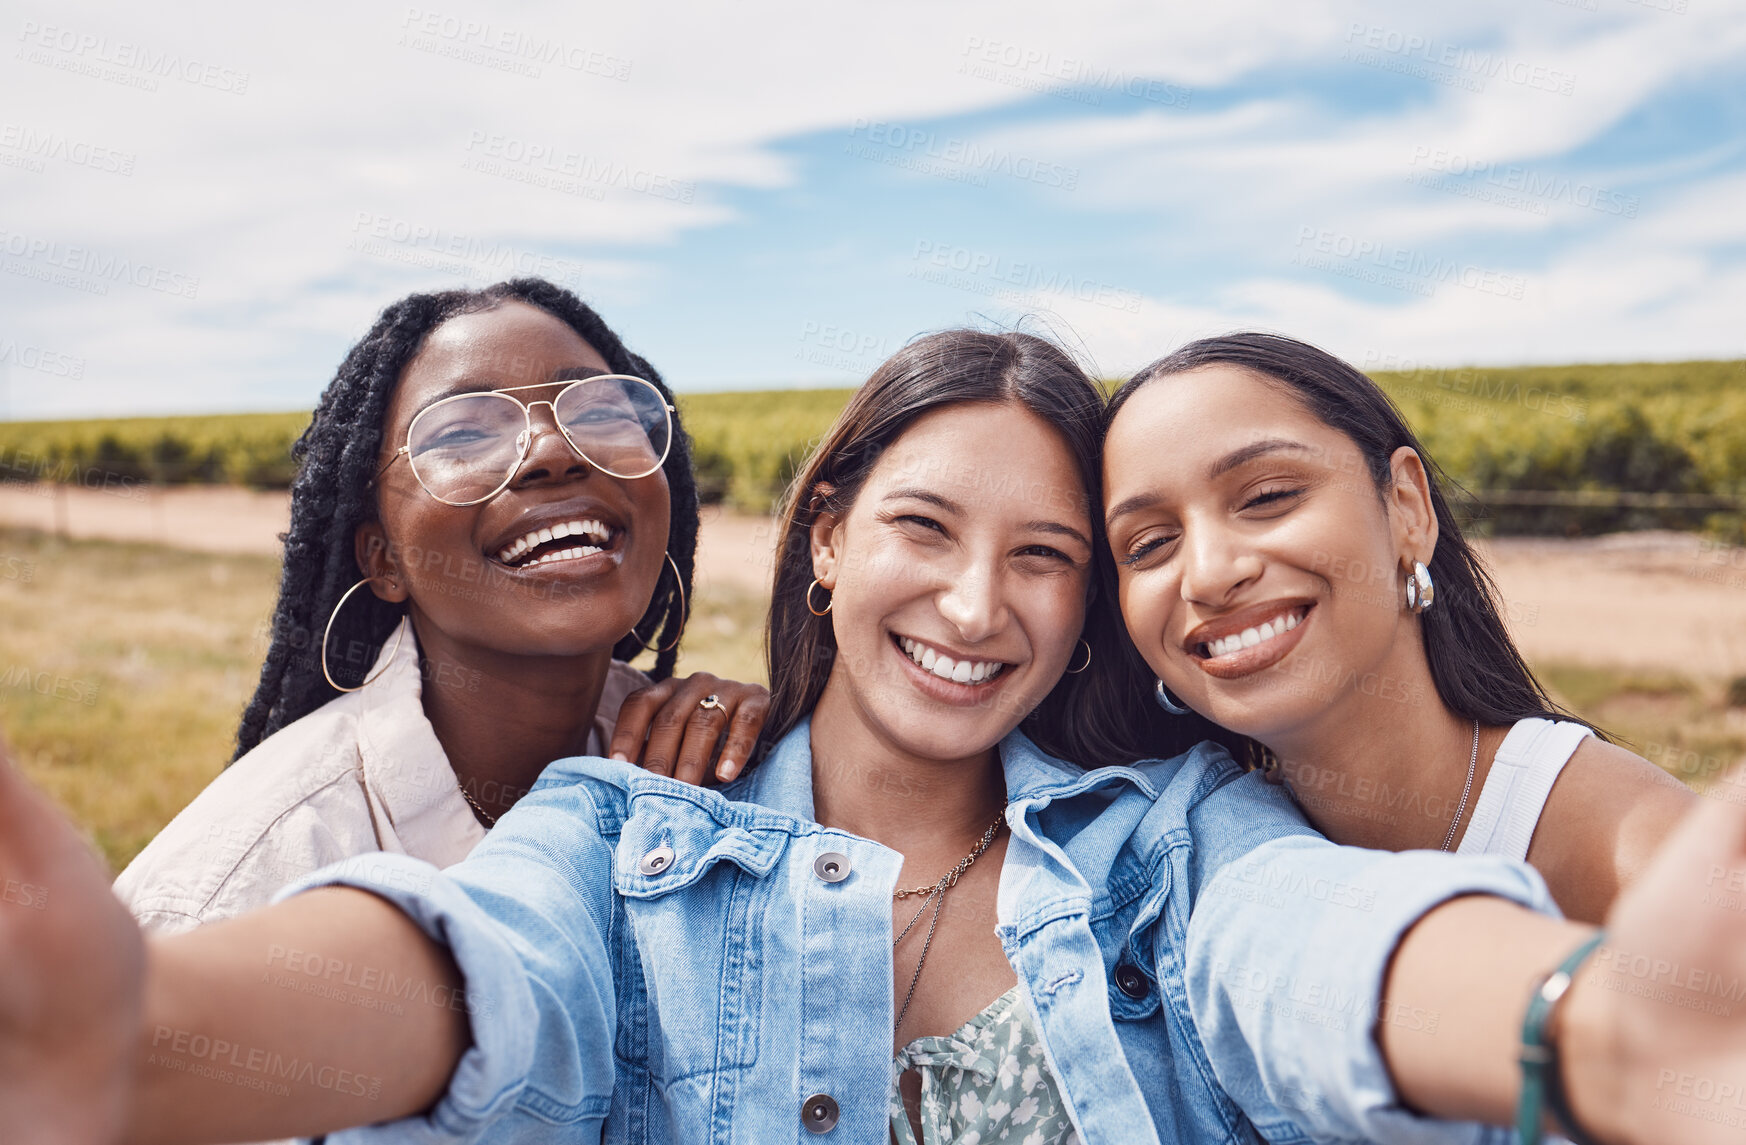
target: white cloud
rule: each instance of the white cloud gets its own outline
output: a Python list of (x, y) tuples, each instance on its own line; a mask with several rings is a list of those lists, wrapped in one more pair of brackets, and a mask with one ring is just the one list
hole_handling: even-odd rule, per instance
[[(1523, 236), (1597, 221), (1555, 203), (1545, 216), (1403, 187), (1416, 148), (1447, 148), (1502, 162), (1545, 163), (1596, 137), (1670, 79), (1741, 55), (1746, 36), (1737, 5), (1676, 16), (1636, 5), (1602, 14), (1531, 0), (1412, 12), (1415, 33), (1576, 76), (1568, 97), (1493, 78), (1478, 95), (1432, 84), (1432, 98), (1389, 114), (1336, 115), (1277, 90), (1202, 114), (1209, 92), (1280, 69), (1323, 67), (1343, 47), (1407, 21), (1396, 6), (1354, 0), (1326, 8), (1248, 0), (1211, 6), (896, 3), (873, 8), (787, 3), (589, 6), (530, 2), (507, 14), (473, 3), (326, 3), (283, 10), (191, 3), (166, 12), (75, 3), (25, 5), (0, 30), (16, 57), (0, 75), (0, 129), (132, 158), (128, 175), (51, 157), (39, 169), (0, 165), (0, 250), (51, 242), (55, 254), (0, 255), (0, 336), (86, 359), (81, 382), (11, 369), (13, 414), (302, 404), (383, 302), (409, 289), (488, 281), (524, 265), (572, 273), (592, 296), (628, 303), (695, 272), (687, 243), (737, 225), (748, 201), (808, 191), (786, 141), (872, 119), (917, 123), (1023, 103), (1067, 77), (1110, 95), (1149, 79), (1193, 90), (1192, 113), (1043, 117), (1003, 137), (1082, 168), (1074, 212), (1143, 207), (1194, 218), (1199, 242), (1286, 261), (1290, 237), (1305, 224), (1431, 247), (1476, 232)], [(1552, 327), (1519, 333), (1507, 317), (1477, 351), (1469, 322), (1497, 320), (1468, 290), (1402, 305), (1356, 304), (1338, 280), (1306, 284), (1254, 274), (1207, 286), (1213, 301), (1189, 308), (1148, 301), (1145, 339), (1103, 313), (1085, 317), (1097, 357), (1130, 362), (1140, 346), (1250, 316), (1292, 329), (1327, 321), (1336, 332), (1384, 322), (1427, 352), (1510, 357), (1538, 347), (1687, 346), (1696, 354), (1729, 340), (1684, 318), (1614, 323), (1603, 298), (1570, 310), (1565, 273), (1593, 275), (1597, 259), (1643, 272), (1608, 295), (1627, 312), (1653, 282), (1672, 300), (1739, 286), (1701, 252), (1742, 225), (1724, 203), (1734, 185), (1691, 186), (1686, 216), (1663, 211), (1552, 266), (1535, 284)], [(41, 281), (78, 246), (95, 263), (155, 267), (163, 283), (199, 281), (196, 298), (82, 275), (100, 294)], [(1038, 208), (1038, 225), (1071, 226), (1074, 215)], [(1658, 241), (1681, 249), (1650, 258)]]

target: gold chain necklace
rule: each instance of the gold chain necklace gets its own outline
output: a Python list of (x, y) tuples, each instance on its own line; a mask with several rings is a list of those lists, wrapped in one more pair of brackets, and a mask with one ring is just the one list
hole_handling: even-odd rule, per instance
[(497, 817), (490, 814), (478, 803), (461, 782), (457, 779), (457, 786), (463, 796), (472, 807), (485, 821), (487, 828), (495, 827)]
[(921, 954), (911, 980), (906, 997), (894, 1024), (894, 1035), (899, 1029), (910, 1005), (929, 950), (946, 892), (953, 887), (964, 873), (991, 844), (1005, 819), (1005, 807), (985, 831), (972, 851), (934, 884), (906, 890), (895, 890), (892, 897), (895, 901), (918, 895), (927, 895), (915, 914), (893, 941), (893, 952), (927, 909), (930, 901), (934, 907)]

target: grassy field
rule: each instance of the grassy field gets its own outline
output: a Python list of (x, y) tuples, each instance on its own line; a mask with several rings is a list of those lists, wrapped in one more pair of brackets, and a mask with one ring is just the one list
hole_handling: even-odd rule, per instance
[[(236, 720), (251, 691), (265, 650), (265, 627), (277, 583), (277, 562), (272, 558), (215, 556), (141, 545), (57, 540), (36, 532), (0, 529), (0, 726), (23, 769), (81, 823), (117, 871), (220, 770), (231, 751)], [(1700, 788), (1721, 767), (1746, 753), (1746, 695), (1728, 695), (1725, 681), (1613, 672), (1556, 663), (1537, 665), (1562, 700)], [(764, 603), (754, 595), (720, 585), (696, 603), (680, 671), (707, 669), (728, 677), (763, 680), (760, 646)]]
[[(1746, 361), (1693, 362), (1488, 369), (1378, 369), (1372, 375), (1398, 402), (1434, 457), (1484, 505), (1480, 533), (1592, 533), (1628, 528), (1699, 528), (1736, 540), (1746, 539), (1739, 505), (1746, 500)], [(291, 478), (290, 446), (309, 418), (304, 413), (0, 424), (0, 479), (102, 482), (222, 482), (284, 488)], [(751, 512), (767, 512), (796, 467), (841, 409), (851, 389), (689, 394), (679, 398), (705, 497)]]
[[(267, 626), (278, 580), (278, 560), (265, 557), (215, 556), (153, 546), (60, 540), (32, 531), (0, 529), (0, 729), (21, 767), (82, 825), (116, 872), (219, 771), (232, 754), (237, 718), (252, 692), (266, 648)], [(720, 586), (696, 603), (680, 671), (708, 669), (730, 678), (761, 680), (762, 600)]]

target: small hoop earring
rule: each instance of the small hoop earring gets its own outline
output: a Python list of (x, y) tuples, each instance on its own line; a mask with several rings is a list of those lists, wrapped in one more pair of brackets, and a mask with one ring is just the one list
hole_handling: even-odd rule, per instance
[(1159, 706), (1169, 713), (1176, 716), (1184, 716), (1190, 714), (1191, 709), (1183, 705), (1170, 695), (1161, 679), (1157, 679), (1155, 683), (1154, 695)]
[(397, 634), (394, 646), (386, 664), (374, 674), (367, 677), (360, 685), (349, 687), (341, 685), (334, 679), (328, 667), (327, 649), (332, 627), (338, 613), (352, 593), (375, 578), (366, 577), (349, 588), (336, 603), (325, 626), (321, 648), (321, 664), (324, 676), (329, 684), (338, 691), (349, 693), (359, 691), (386, 672), (403, 640), (405, 631), (404, 618), (397, 626)]
[[(813, 607), (813, 588), (821, 586), (821, 582), (817, 577), (807, 587), (805, 600), (808, 610), (812, 615), (821, 617), (829, 613), (834, 603), (834, 597), (828, 597), (825, 609), (819, 611)], [(828, 595), (832, 590), (826, 589)]]
[(1412, 570), (1406, 577), (1406, 597), (1408, 610), (1415, 614), (1421, 614), (1433, 607), (1435, 600), (1435, 587), (1429, 572), (1423, 563), (1415, 561)]
[(658, 648), (648, 645), (633, 626), (630, 635), (636, 638), (640, 646), (649, 651), (659, 653), (667, 651), (676, 646), (681, 638), (688, 619), (688, 606), (683, 587), (683, 580), (675, 562), (669, 552), (664, 554), (668, 564), (674, 570), (676, 589), (679, 594), (681, 606), (681, 618), (679, 629), (671, 643)]
[(1086, 654), (1084, 663), (1078, 668), (1069, 668), (1066, 670), (1067, 674), (1080, 674), (1089, 668), (1092, 658), (1092, 651), (1091, 647), (1087, 641), (1082, 638), (1077, 642), (1084, 645)]

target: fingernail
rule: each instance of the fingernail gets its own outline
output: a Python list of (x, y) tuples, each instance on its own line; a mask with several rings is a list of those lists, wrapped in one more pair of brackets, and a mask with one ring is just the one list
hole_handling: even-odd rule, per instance
[(612, 753), (611, 757), (614, 761), (623, 762), (630, 762), (628, 756), (622, 752), (616, 751)]
[(734, 777), (734, 773), (737, 766), (733, 761), (726, 759), (722, 759), (718, 764), (716, 772), (718, 778), (724, 780), (730, 780)]

